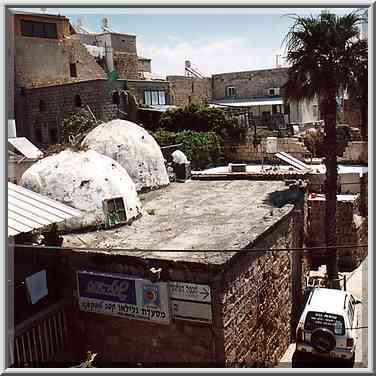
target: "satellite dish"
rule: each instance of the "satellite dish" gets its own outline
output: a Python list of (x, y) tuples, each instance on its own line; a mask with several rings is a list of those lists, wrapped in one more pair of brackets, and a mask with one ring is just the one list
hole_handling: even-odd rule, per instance
[(82, 26), (82, 19), (81, 18), (77, 18), (77, 24), (78, 26)]
[(40, 8), (41, 12), (44, 13), (47, 11), (47, 8)]
[(185, 67), (187, 68), (191, 68), (191, 62), (188, 60), (186, 60), (185, 63)]
[(102, 20), (102, 30), (105, 31), (106, 31), (107, 28), (108, 30), (108, 25), (109, 21), (107, 17), (103, 17)]

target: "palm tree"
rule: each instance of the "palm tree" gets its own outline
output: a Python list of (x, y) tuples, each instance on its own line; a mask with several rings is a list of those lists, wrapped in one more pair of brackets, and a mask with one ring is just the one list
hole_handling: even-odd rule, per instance
[(361, 39), (352, 45), (352, 54), (356, 58), (354, 62), (352, 80), (348, 87), (348, 92), (350, 99), (350, 104), (353, 105), (358, 106), (360, 110), (360, 122), (362, 138), (363, 140), (367, 140), (368, 136), (368, 43), (367, 39)]
[(287, 101), (296, 101), (309, 100), (315, 98), (319, 98), (320, 110), (325, 126), (325, 150), (326, 182), (325, 186), (326, 198), (325, 226), (326, 258), (327, 271), (330, 287), (339, 288), (338, 273), (336, 223), (337, 183), (338, 178), (337, 163), (337, 136), (336, 132), (337, 96), (345, 90), (350, 84), (354, 83), (354, 75), (353, 68), (356, 64), (357, 58), (354, 54), (354, 46), (359, 40), (359, 26), (362, 18), (357, 11), (344, 16), (338, 16), (324, 10), (318, 17), (310, 16), (306, 17), (292, 16), (294, 23), (284, 40), (287, 51), (286, 61), (290, 64), (287, 81), (283, 88), (283, 95)]

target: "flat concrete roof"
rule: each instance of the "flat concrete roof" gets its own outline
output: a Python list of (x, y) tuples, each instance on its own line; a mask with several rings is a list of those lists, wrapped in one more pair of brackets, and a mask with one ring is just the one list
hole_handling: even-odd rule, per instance
[[(271, 226), (280, 220), (292, 210), (291, 195), (283, 181), (189, 181), (185, 183), (171, 183), (168, 187), (147, 193), (140, 196), (143, 206), (143, 216), (131, 224), (107, 231), (95, 231), (86, 233), (64, 235), (64, 247), (101, 248), (95, 252), (106, 252), (139, 257), (211, 264), (222, 264), (229, 260), (237, 251), (251, 245), (254, 240)], [(194, 252), (195, 250), (218, 250), (219, 252)], [(169, 252), (169, 250), (192, 250), (192, 252)], [(222, 249), (234, 250), (234, 252), (220, 252)], [(161, 253), (156, 250), (166, 250)]]

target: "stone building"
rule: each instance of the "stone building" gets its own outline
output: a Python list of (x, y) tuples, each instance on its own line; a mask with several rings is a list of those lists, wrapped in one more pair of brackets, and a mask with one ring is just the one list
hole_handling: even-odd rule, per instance
[[(9, 23), (13, 25), (14, 43), (15, 79), (15, 113), (18, 136), (25, 136), (41, 148), (60, 141), (60, 126), (65, 116), (89, 107), (96, 118), (104, 121), (121, 117), (125, 117), (135, 121), (137, 117), (137, 105), (164, 105), (169, 104), (168, 82), (164, 80), (155, 80), (151, 77), (139, 77), (139, 61), (136, 48), (136, 36), (106, 32), (101, 34), (83, 33), (81, 29), (76, 32), (69, 22), (68, 18), (61, 16), (20, 12), (10, 14)], [(143, 71), (148, 69), (148, 59), (144, 59)], [(116, 77), (110, 76), (114, 69), (119, 71)], [(41, 55), (44, 59), (41, 65)]]
[(105, 78), (106, 76), (103, 70), (82, 44), (71, 37), (74, 32), (70, 25), (69, 19), (63, 16), (17, 12), (14, 14), (15, 64), (15, 71), (16, 87), (20, 90), (23, 88), (28, 88), (83, 81), (98, 78)]
[(320, 119), (317, 100), (307, 101), (303, 101), (296, 103), (285, 103), (282, 98), (282, 87), (287, 79), (287, 68), (277, 68), (275, 69), (268, 69), (238, 72), (225, 73), (212, 75), (212, 103), (220, 105), (227, 106), (248, 108), (252, 115), (257, 116), (265, 116), (278, 113), (283, 114), (287, 123), (308, 124), (312, 124)]
[[(299, 203), (274, 207), (275, 196), (284, 197), (284, 186), (282, 182), (259, 181), (201, 182), (182, 184), (174, 183), (164, 190), (146, 193), (142, 198), (145, 214), (131, 225), (103, 232), (64, 235), (64, 250), (52, 253), (40, 248), (27, 253), (23, 258), (23, 263), (31, 258), (55, 277), (49, 281), (48, 289), (56, 300), (65, 300), (68, 323), (68, 353), (61, 352), (59, 358), (66, 366), (73, 357), (72, 351), (82, 354), (88, 349), (98, 353), (98, 363), (103, 366), (116, 367), (141, 365), (145, 367), (154, 366), (266, 366), (275, 364), (287, 349), (299, 311), (304, 270), (301, 253), (272, 251), (276, 248), (294, 248), (302, 246), (302, 208)], [(129, 294), (116, 297), (94, 290), (98, 282), (106, 285), (127, 284)], [(252, 248), (269, 250), (252, 252)], [(23, 250), (16, 249), (16, 255)], [(78, 250), (84, 245), (86, 250)]]

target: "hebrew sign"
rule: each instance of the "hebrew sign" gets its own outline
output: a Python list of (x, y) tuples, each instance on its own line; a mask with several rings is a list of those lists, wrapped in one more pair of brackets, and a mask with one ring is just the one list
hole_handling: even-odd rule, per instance
[(157, 322), (158, 323), (169, 324), (170, 320), (169, 304), (167, 283), (160, 282), (154, 283), (148, 280), (119, 274), (101, 273), (82, 270), (77, 272), (77, 282), (79, 301), (79, 306), (81, 311), (104, 314), (132, 319)]

